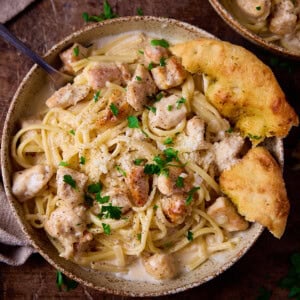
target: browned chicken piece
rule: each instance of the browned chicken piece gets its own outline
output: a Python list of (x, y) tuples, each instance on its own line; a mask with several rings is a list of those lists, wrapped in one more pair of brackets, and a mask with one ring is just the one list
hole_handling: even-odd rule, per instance
[[(114, 89), (110, 97), (109, 102), (107, 107), (100, 116), (99, 120), (97, 120), (97, 126), (98, 126), (102, 128), (110, 127), (117, 124), (125, 119), (130, 113), (132, 109), (131, 108), (127, 101), (126, 101), (124, 93), (123, 93), (119, 90)], [(112, 107), (114, 107), (114, 113)]]
[(51, 214), (49, 218), (45, 222), (44, 226), (47, 233), (52, 237), (57, 239), (61, 243), (65, 250), (59, 255), (65, 258), (70, 258), (74, 253), (74, 247), (76, 242), (77, 249), (80, 248), (80, 244), (85, 244), (92, 239), (91, 234), (86, 231), (86, 210), (83, 205), (77, 206), (74, 208), (68, 206), (62, 205), (55, 209)]
[(157, 92), (157, 88), (149, 72), (143, 65), (139, 64), (136, 69), (132, 79), (128, 84), (127, 89), (127, 102), (137, 111), (143, 110), (143, 106), (147, 103), (147, 97), (153, 95)]
[(281, 0), (276, 4), (274, 9), (273, 16), (271, 19), (269, 27), (270, 31), (276, 34), (283, 35), (291, 33), (294, 31), (297, 23), (297, 15), (293, 2), (289, 0)]
[(159, 46), (154, 46), (148, 45), (150, 46), (145, 47), (144, 52), (145, 58), (148, 63), (160, 64), (160, 62), (162, 58), (165, 59), (169, 57), (170, 56), (170, 52), (166, 48)]
[(238, 213), (235, 207), (231, 202), (230, 200), (225, 197), (220, 197), (216, 199), (216, 200), (207, 210), (207, 214), (220, 226), (226, 230), (230, 232), (245, 230), (249, 227), (249, 223), (241, 216)]
[(88, 85), (92, 87), (94, 90), (98, 90), (106, 86), (106, 82), (110, 82), (115, 83), (119, 85), (125, 85), (131, 76), (128, 70), (125, 65), (120, 65), (120, 67), (114, 63), (106, 63), (100, 62), (102, 63), (98, 63), (93, 66), (87, 71), (87, 75)]
[(130, 209), (131, 209), (132, 205), (130, 201), (128, 193), (126, 191), (119, 189), (114, 189), (105, 194), (108, 196), (110, 196), (110, 200), (113, 206), (121, 207), (122, 213), (123, 214), (127, 213)]
[(47, 184), (53, 175), (54, 174), (54, 170), (51, 166), (47, 165), (36, 165), (36, 166), (13, 173), (12, 192), (20, 202), (24, 202), (36, 196)]
[(186, 200), (188, 196), (185, 194), (173, 194), (173, 195), (169, 197), (165, 197), (161, 199), (162, 209), (165, 215), (170, 221), (171, 222), (175, 224), (179, 224), (183, 223), (188, 212), (188, 208), (186, 204)]
[(213, 150), (215, 157), (215, 161), (218, 168), (220, 172), (229, 169), (240, 160), (237, 157), (237, 156), (241, 150), (244, 144), (244, 140), (240, 135), (231, 133), (232, 134), (221, 141), (213, 144)]
[(168, 97), (163, 97), (160, 101), (155, 103), (154, 106), (156, 109), (155, 113), (151, 111), (149, 113), (149, 120), (152, 126), (168, 130), (169, 129), (174, 127), (180, 123), (186, 116), (187, 110), (185, 105), (179, 103), (180, 98), (176, 95), (172, 95)]
[[(160, 192), (165, 195), (169, 196), (175, 193), (178, 193), (187, 192), (191, 189), (192, 185), (191, 184), (191, 180), (188, 176), (188, 175), (183, 168), (171, 166), (172, 167), (168, 167), (168, 176), (163, 175), (165, 174), (160, 174), (157, 179), (157, 186)], [(178, 178), (181, 177), (182, 179)]]
[(148, 273), (155, 278), (159, 280), (167, 279), (171, 279), (175, 277), (178, 273), (178, 271), (176, 267), (176, 263), (172, 255), (168, 254), (163, 254), (157, 253), (149, 257), (143, 257), (143, 264), (147, 273)]
[(88, 51), (88, 49), (77, 43), (76, 42), (73, 46), (66, 50), (61, 53), (60, 54), (60, 59), (62, 60), (63, 64), (63, 66), (62, 71), (70, 74), (75, 75), (75, 72), (71, 64), (82, 59), (87, 57)]
[(187, 72), (186, 71), (180, 62), (179, 59), (174, 56), (172, 56), (165, 61), (166, 66), (159, 66), (151, 70), (152, 75), (155, 82), (155, 83), (160, 90), (166, 90), (180, 85), (183, 83), (187, 76)]
[(57, 171), (56, 182), (57, 180), (57, 194), (59, 198), (63, 200), (66, 205), (73, 207), (80, 204), (84, 203), (84, 189), (88, 178), (85, 174), (66, 167), (59, 167)]
[(144, 167), (140, 166), (135, 166), (133, 167), (132, 167), (130, 172), (127, 176), (128, 180), (127, 181), (129, 186), (129, 190), (131, 194), (134, 206), (144, 206), (148, 199), (149, 187), (149, 177), (148, 175), (144, 173)]
[(196, 116), (193, 117), (193, 118), (187, 121), (186, 128), (186, 132), (189, 138), (189, 147), (194, 151), (199, 150), (205, 148), (207, 148), (207, 144), (205, 140), (205, 122), (200, 118)]
[(88, 95), (90, 91), (90, 87), (86, 85), (78, 85), (70, 84), (70, 83), (56, 91), (46, 102), (46, 105), (50, 108), (58, 107), (61, 108), (66, 108), (70, 106), (75, 105), (79, 102), (85, 99)]

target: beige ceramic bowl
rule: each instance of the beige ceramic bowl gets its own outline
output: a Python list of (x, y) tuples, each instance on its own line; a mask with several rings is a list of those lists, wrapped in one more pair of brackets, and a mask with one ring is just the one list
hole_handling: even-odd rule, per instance
[[(85, 269), (58, 256), (57, 250), (52, 246), (43, 230), (35, 230), (25, 219), (21, 204), (13, 196), (11, 190), (11, 175), (14, 168), (10, 154), (10, 146), (12, 137), (18, 129), (18, 121), (26, 115), (33, 114), (33, 108), (40, 105), (32, 101), (41, 88), (47, 84), (45, 73), (39, 67), (34, 66), (25, 77), (14, 98), (9, 110), (3, 131), (1, 155), (3, 180), (6, 193), (14, 213), (24, 232), (32, 244), (45, 259), (57, 269), (63, 271), (66, 275), (87, 286), (101, 291), (120, 295), (139, 296), (156, 296), (179, 292), (199, 285), (215, 277), (236, 262), (253, 244), (263, 230), (262, 226), (256, 223), (244, 234), (242, 240), (235, 249), (216, 255), (213, 260), (209, 260), (197, 269), (178, 278), (158, 284), (129, 281), (119, 278), (112, 274), (107, 274)], [(129, 31), (136, 30), (147, 32), (154, 32), (168, 39), (174, 39), (183, 41), (203, 37), (212, 37), (209, 33), (185, 23), (174, 20), (151, 17), (126, 17), (107, 21), (91, 25), (69, 36), (50, 50), (46, 56), (47, 60), (51, 63), (57, 62), (58, 53), (75, 42), (87, 44), (96, 39)], [(282, 143), (278, 142), (271, 142), (271, 148), (276, 149), (277, 157), (282, 160)], [(46, 100), (40, 98), (40, 103)]]
[(223, 4), (229, 0), (208, 0), (218, 14), (221, 16), (224, 21), (238, 33), (250, 41), (274, 53), (282, 55), (291, 58), (296, 59), (300, 59), (300, 55), (296, 53), (285, 48), (275, 44), (276, 43), (269, 42), (264, 39), (250, 30), (240, 23), (238, 19), (227, 10)]

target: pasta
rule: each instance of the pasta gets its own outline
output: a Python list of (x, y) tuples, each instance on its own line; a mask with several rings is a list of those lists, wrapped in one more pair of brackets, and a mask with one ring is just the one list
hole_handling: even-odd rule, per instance
[[(242, 139), (238, 133), (231, 133), (230, 125), (205, 98), (205, 75), (184, 74), (181, 81), (168, 88), (146, 96), (144, 90), (150, 89), (148, 85), (143, 85), (142, 96), (148, 101), (139, 111), (126, 101), (131, 87), (151, 73), (146, 69), (138, 76), (137, 71), (143, 65), (151, 65), (152, 61), (147, 60), (147, 51), (160, 49), (165, 54), (166, 48), (156, 45), (149, 47), (153, 41), (161, 42), (139, 32), (118, 37), (96, 49), (89, 49), (89, 56), (70, 63), (76, 75), (73, 84), (65, 87), (66, 91), (63, 98), (57, 98), (57, 92), (46, 102), (49, 108), (41, 120), (34, 118), (27, 120), (13, 138), (11, 148), (13, 158), (23, 170), (14, 174), (13, 192), (23, 204), (27, 219), (34, 228), (46, 230), (50, 240), (61, 256), (81, 265), (105, 272), (126, 273), (136, 259), (141, 259), (147, 272), (156, 279), (172, 278), (183, 272), (192, 270), (198, 267), (216, 252), (231, 249), (239, 242), (219, 219), (207, 213), (207, 209), (221, 194), (218, 182), (220, 171), (213, 149), (228, 139)], [(43, 176), (41, 187), (31, 199), (25, 201), (24, 195), (30, 187), (28, 172), (37, 166), (48, 166), (49, 179), (46, 183)], [(120, 73), (111, 80), (106, 81), (101, 88), (94, 88), (94, 68), (108, 67)], [(89, 86), (89, 92), (76, 103), (61, 103), (71, 94), (71, 102), (79, 86)], [(165, 270), (156, 271), (152, 259), (172, 259)], [(162, 54), (154, 68), (168, 69), (170, 54), (166, 57)], [(120, 80), (125, 62), (130, 79)], [(244, 225), (235, 231), (246, 230), (249, 224)], [(154, 83), (158, 79), (153, 71)], [(41, 174), (35, 174), (36, 181)], [(164, 120), (158, 119), (161, 113)], [(27, 188), (21, 186), (24, 181)]]

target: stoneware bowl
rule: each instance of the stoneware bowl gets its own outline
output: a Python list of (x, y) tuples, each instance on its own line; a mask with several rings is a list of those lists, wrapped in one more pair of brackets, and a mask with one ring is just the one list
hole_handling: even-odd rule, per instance
[(212, 5), (215, 10), (226, 23), (239, 34), (241, 35), (250, 41), (276, 54), (279, 54), (291, 58), (295, 59), (300, 60), (300, 55), (296, 53), (278, 45), (267, 41), (247, 28), (242, 24), (241, 24), (237, 18), (226, 9), (223, 3), (226, 3), (227, 0), (209, 0), (210, 4)]
[[(119, 278), (112, 274), (98, 272), (83, 268), (58, 256), (57, 250), (52, 246), (43, 230), (36, 230), (26, 221), (22, 207), (18, 201), (13, 197), (11, 190), (11, 175), (13, 171), (13, 165), (10, 153), (10, 146), (12, 137), (18, 129), (20, 119), (26, 116), (34, 114), (34, 108), (45, 102), (45, 95), (37, 97), (48, 83), (44, 71), (35, 65), (25, 77), (15, 95), (7, 116), (3, 132), (1, 155), (3, 180), (6, 194), (16, 217), (28, 239), (41, 255), (54, 267), (80, 283), (103, 292), (119, 295), (136, 296), (155, 296), (176, 293), (199, 285), (215, 277), (232, 265), (250, 248), (261, 233), (264, 227), (254, 222), (248, 231), (244, 233), (241, 242), (232, 250), (218, 254), (197, 269), (173, 280), (161, 282), (160, 284), (130, 281)], [(169, 19), (150, 17), (125, 17), (94, 24), (74, 33), (53, 47), (45, 56), (46, 60), (54, 65), (58, 63), (58, 54), (76, 41), (85, 45), (96, 39), (129, 31), (139, 30), (145, 32), (153, 32), (171, 40), (185, 41), (202, 37), (213, 37), (209, 33), (185, 23)], [(282, 162), (282, 146), (281, 141), (276, 140), (271, 143), (271, 149), (275, 150), (278, 159)]]

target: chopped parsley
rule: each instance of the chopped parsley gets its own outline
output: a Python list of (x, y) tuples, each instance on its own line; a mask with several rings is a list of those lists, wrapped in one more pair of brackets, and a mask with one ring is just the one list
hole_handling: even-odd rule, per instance
[(141, 241), (142, 235), (142, 233), (138, 233), (137, 235), (137, 239), (140, 241)]
[(200, 189), (200, 187), (194, 187), (188, 192), (188, 196), (186, 200), (186, 205), (190, 205), (193, 199), (193, 197), (196, 191)]
[(99, 98), (101, 93), (101, 90), (98, 90), (95, 94), (93, 98), (95, 103), (96, 102), (100, 99)]
[(94, 199), (88, 194), (86, 194), (85, 193), (84, 198), (86, 205), (90, 207), (93, 206)]
[(62, 272), (58, 271), (56, 271), (56, 284), (59, 291), (66, 290), (64, 291), (69, 291), (75, 289), (78, 285), (79, 284), (75, 281), (65, 276)]
[(256, 6), (256, 10), (260, 11), (261, 10), (261, 6)]
[(156, 211), (158, 209), (158, 205), (155, 204), (153, 207), (154, 211)]
[(79, 53), (79, 47), (77, 46), (73, 48), (73, 56), (78, 57)]
[(152, 40), (151, 41), (151, 45), (154, 46), (160, 46), (164, 48), (169, 48), (169, 43), (164, 39), (154, 39)]
[(76, 182), (72, 177), (71, 175), (64, 175), (63, 177), (63, 181), (69, 185), (74, 189), (76, 189), (77, 188), (76, 183)]
[(119, 220), (121, 218), (122, 210), (121, 212), (121, 207), (116, 206), (112, 206), (111, 202), (109, 205), (101, 207), (101, 211), (99, 215), (97, 216), (101, 219), (106, 218), (116, 219)]
[(144, 15), (143, 10), (141, 8), (137, 8), (137, 15), (142, 16)]
[(176, 187), (182, 188), (184, 185), (184, 178), (180, 176), (178, 176), (176, 180), (176, 184), (175, 182)]
[(65, 162), (66, 161), (61, 161), (59, 164), (59, 166), (64, 166), (65, 167), (69, 166), (69, 163)]
[(183, 97), (180, 98), (180, 99), (176, 101), (176, 108), (179, 109), (180, 109), (181, 105), (185, 103), (186, 101), (187, 100)]
[(156, 102), (160, 101), (163, 97), (164, 96), (162, 92), (160, 92), (160, 93), (156, 95), (155, 100)]
[(84, 165), (86, 161), (86, 158), (82, 156), (81, 155), (79, 162), (81, 165)]
[(116, 18), (117, 16), (113, 11), (111, 7), (107, 1), (105, 0), (103, 3), (103, 13), (102, 13), (98, 15), (91, 15), (91, 16), (86, 12), (85, 12), (81, 15), (85, 22), (100, 22), (109, 19)]
[(224, 132), (228, 133), (232, 133), (233, 132), (233, 128), (231, 127)]
[(263, 137), (261, 136), (253, 135), (249, 133), (248, 132), (248, 137), (251, 139), (255, 140), (259, 140)]
[(119, 173), (123, 175), (125, 178), (127, 174), (126, 173), (121, 167), (117, 165), (116, 167), (115, 165), (115, 167)]
[(166, 66), (166, 58), (162, 57), (161, 56), (159, 65), (162, 67)]
[(168, 148), (163, 151), (163, 152), (166, 157), (167, 162), (169, 162), (173, 160), (173, 159), (177, 161), (179, 161), (178, 156), (178, 150), (176, 150), (172, 148)]
[(193, 241), (193, 232), (189, 230), (188, 230), (187, 234), (187, 238), (189, 241)]
[(110, 196), (106, 196), (102, 197), (101, 194), (101, 192), (97, 192), (99, 193), (96, 193), (95, 199), (98, 203), (102, 204), (107, 203), (109, 202)]
[(168, 105), (167, 109), (168, 111), (172, 111), (173, 107), (173, 105)]
[(146, 161), (146, 159), (141, 158), (139, 159), (135, 159), (133, 162), (134, 164), (138, 166), (142, 164), (142, 163)]
[(103, 223), (102, 224), (102, 225), (104, 232), (106, 235), (110, 235), (111, 233), (111, 229), (109, 224)]
[(161, 170), (160, 166), (155, 164), (146, 164), (144, 168), (144, 173), (149, 175), (160, 174)]
[(100, 183), (95, 183), (97, 184), (92, 184), (88, 186), (88, 192), (94, 194), (101, 192), (102, 188), (102, 184)]
[(137, 117), (135, 116), (128, 116), (127, 121), (128, 119), (128, 127), (131, 128), (139, 128), (139, 122)]
[(153, 62), (150, 62), (148, 66), (148, 70), (151, 71), (154, 67), (154, 66)]
[(117, 116), (119, 114), (119, 110), (117, 106), (113, 103), (111, 103), (110, 106), (109, 106), (114, 116)]
[(173, 139), (171, 137), (167, 137), (164, 141), (165, 146), (166, 145), (169, 145), (173, 143)]
[(144, 51), (140, 49), (138, 51), (139, 54), (143, 55), (144, 53)]
[(156, 108), (156, 107), (145, 105), (145, 108), (149, 110), (153, 113), (155, 114), (157, 109)]
[(72, 135), (75, 135), (75, 130), (73, 129), (68, 132)]
[(142, 78), (140, 76), (136, 76), (136, 80), (138, 81), (142, 81)]

